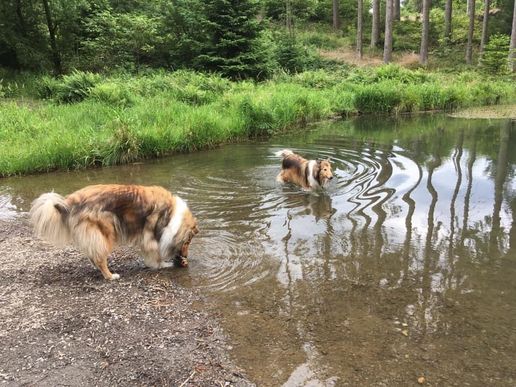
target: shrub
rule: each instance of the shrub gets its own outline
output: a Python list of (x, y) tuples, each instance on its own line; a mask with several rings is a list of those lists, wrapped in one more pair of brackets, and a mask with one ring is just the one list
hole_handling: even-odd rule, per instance
[(66, 103), (74, 103), (79, 102), (88, 97), (92, 89), (101, 79), (100, 75), (87, 72), (74, 71), (72, 74), (63, 76), (61, 79), (55, 79), (48, 77), (43, 78), (38, 89), (38, 94), (41, 98), (50, 99), (55, 99), (59, 102)]
[(371, 85), (365, 85), (357, 90), (355, 98), (355, 106), (358, 112), (363, 113), (373, 113), (377, 112), (384, 113), (388, 113), (394, 110), (399, 105), (402, 100), (402, 93), (398, 84), (391, 82), (382, 83)]
[(91, 89), (90, 97), (100, 102), (112, 105), (123, 107), (129, 106), (133, 104), (133, 97), (127, 88), (120, 84), (116, 82), (106, 82), (97, 85)]
[(413, 70), (406, 69), (394, 64), (390, 64), (381, 66), (376, 69), (376, 76), (373, 81), (380, 82), (386, 80), (395, 80), (407, 84), (417, 84), (427, 82), (431, 80), (431, 76), (421, 71), (417, 70), (413, 71)]
[(282, 69), (290, 73), (300, 72), (306, 69), (310, 63), (310, 55), (308, 52), (295, 38), (284, 35), (277, 39), (276, 58), (279, 65)]
[(248, 136), (252, 137), (268, 135), (272, 134), (274, 130), (274, 120), (272, 112), (267, 106), (264, 106), (254, 99), (249, 96), (244, 96), (238, 104), (238, 109), (245, 123), (245, 128)]
[(104, 165), (125, 164), (137, 160), (140, 155), (140, 142), (136, 134), (131, 129), (131, 123), (125, 121), (118, 117), (113, 122), (113, 133), (101, 155), (102, 157), (102, 162)]
[(485, 46), (481, 59), (481, 66), (484, 71), (489, 74), (500, 74), (508, 72), (508, 57), (510, 38), (508, 35), (496, 34), (491, 36), (489, 42)]

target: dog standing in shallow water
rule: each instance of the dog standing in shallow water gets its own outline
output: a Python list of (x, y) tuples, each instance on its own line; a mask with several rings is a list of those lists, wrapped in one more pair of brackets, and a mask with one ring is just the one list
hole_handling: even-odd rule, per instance
[(73, 244), (90, 259), (94, 266), (100, 270), (105, 279), (112, 280), (120, 278), (119, 274), (111, 273), (107, 264), (108, 256), (117, 243), (125, 242), (139, 246), (144, 256), (145, 265), (154, 269), (170, 267), (175, 263), (167, 261), (173, 259), (182, 266), (187, 266), (188, 249), (193, 237), (199, 232), (196, 220), (183, 200), (160, 186), (115, 185), (88, 186), (65, 197), (53, 192), (43, 194), (32, 203), (30, 215), (36, 235), (59, 245)]
[(307, 160), (288, 149), (283, 150), (275, 153), (275, 155), (282, 158), (282, 169), (276, 180), (281, 183), (286, 183), (288, 182), (296, 184), (307, 190), (310, 190), (325, 187), (333, 177), (331, 166), (329, 160)]

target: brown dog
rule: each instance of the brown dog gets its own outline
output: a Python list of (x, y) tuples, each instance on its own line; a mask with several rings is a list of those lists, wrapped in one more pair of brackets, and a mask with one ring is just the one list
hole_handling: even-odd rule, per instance
[(296, 184), (307, 190), (317, 189), (317, 188), (327, 186), (333, 176), (329, 159), (325, 160), (307, 160), (287, 149), (275, 153), (275, 155), (282, 158), (282, 169), (276, 180), (281, 183), (284, 183), (288, 182)]
[(105, 279), (112, 280), (120, 278), (118, 274), (110, 272), (107, 262), (108, 256), (117, 243), (125, 242), (139, 246), (143, 252), (145, 265), (155, 269), (169, 267), (174, 263), (167, 260), (174, 259), (183, 266), (187, 266), (188, 249), (192, 239), (198, 233), (197, 222), (183, 200), (161, 187), (155, 186), (119, 185), (96, 185), (88, 186), (65, 197), (53, 192), (43, 194), (32, 203), (30, 215), (37, 236), (42, 237), (58, 245), (73, 244), (88, 257), (93, 264), (101, 271)]

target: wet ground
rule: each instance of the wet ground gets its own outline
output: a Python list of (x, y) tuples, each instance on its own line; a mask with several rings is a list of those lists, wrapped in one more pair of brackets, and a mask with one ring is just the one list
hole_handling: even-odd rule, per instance
[(173, 269), (166, 275), (146, 270), (132, 251), (120, 249), (114, 254), (112, 266), (121, 272), (122, 278), (117, 282), (104, 281), (79, 253), (72, 249), (57, 249), (34, 239), (24, 217), (11, 221), (0, 221), (0, 248), (2, 259), (0, 270), (0, 385), (19, 386), (105, 386), (124, 385), (181, 386), (205, 386), (252, 385), (242, 375), (240, 370), (228, 360), (228, 346), (216, 320), (217, 315), (204, 312), (206, 305), (197, 292), (178, 286), (173, 279)]
[[(41, 193), (52, 189), (64, 195), (90, 183), (114, 183), (160, 184), (184, 197), (200, 221), (201, 233), (193, 240), (189, 269), (156, 274), (115, 256), (115, 270), (124, 276), (122, 285), (134, 290), (158, 280), (167, 282), (173, 291), (195, 291), (210, 300), (201, 307), (220, 322), (231, 343), (230, 357), (260, 386), (418, 385), (418, 380), (427, 385), (514, 385), (516, 381), (516, 200), (516, 134), (513, 123), (502, 121), (457, 120), (438, 115), (394, 120), (384, 118), (327, 123), (268, 141), (257, 141), (140, 164), (80, 172), (69, 172), (3, 180), (0, 186), (1, 217), (12, 218), (27, 210), (31, 200)], [(308, 193), (291, 186), (278, 186), (275, 181), (280, 162), (273, 152), (288, 147), (309, 158), (330, 157), (337, 177), (325, 192)], [(70, 274), (55, 261), (52, 267), (62, 282), (72, 274), (76, 298), (84, 292), (82, 281), (98, 283), (98, 277), (85, 261), (76, 261)], [(161, 294), (139, 289), (136, 298), (140, 303)], [(118, 313), (127, 315), (134, 304), (125, 305), (119, 299)], [(194, 369), (189, 366), (174, 382), (187, 378)], [(163, 321), (165, 327), (175, 327), (176, 318)], [(109, 287), (121, 297), (127, 291)], [(34, 277), (46, 278), (39, 268)]]

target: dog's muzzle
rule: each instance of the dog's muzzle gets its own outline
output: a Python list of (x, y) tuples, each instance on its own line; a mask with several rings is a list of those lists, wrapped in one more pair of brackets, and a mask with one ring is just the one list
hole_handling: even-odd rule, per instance
[(176, 266), (183, 267), (187, 267), (188, 265), (188, 261), (187, 257), (181, 256), (182, 255), (177, 255), (174, 259), (174, 264), (175, 262)]

